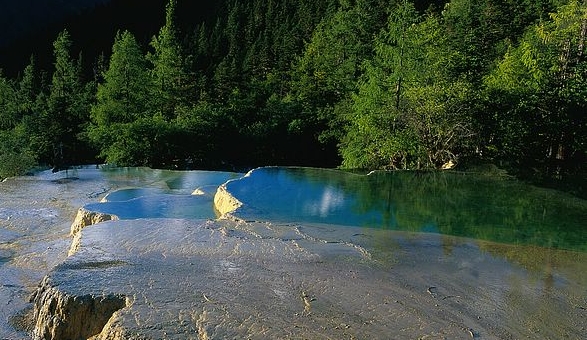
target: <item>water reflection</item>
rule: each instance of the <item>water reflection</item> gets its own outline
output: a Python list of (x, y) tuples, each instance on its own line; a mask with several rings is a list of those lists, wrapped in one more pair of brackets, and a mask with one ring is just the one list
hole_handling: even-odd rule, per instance
[[(552, 190), (539, 189), (513, 180), (467, 174), (398, 172), (363, 175), (325, 169), (258, 168), (245, 177), (236, 173), (179, 172), (137, 168), (80, 170), (75, 181), (55, 181), (55, 173), (0, 184), (3, 193), (0, 210), (0, 301), (7, 301), (0, 310), (1, 315), (13, 315), (27, 306), (25, 301), (49, 268), (66, 254), (71, 212), (114, 188), (103, 203), (92, 203), (84, 206), (106, 210), (123, 218), (167, 217), (204, 218), (213, 217), (212, 197), (218, 185), (227, 182), (227, 189), (246, 206), (235, 214), (252, 221), (309, 222), (300, 224), (242, 223), (226, 224), (235, 229), (221, 236), (240, 245), (230, 248), (232, 260), (253, 263), (249, 270), (243, 270), (251, 279), (234, 281), (239, 294), (226, 293), (232, 311), (238, 311), (242, 296), (265, 296), (254, 286), (266, 267), (264, 289), (292, 284), (299, 295), (299, 282), (309, 283), (316, 279), (314, 288), (323, 294), (315, 303), (329, 308), (328, 301), (340, 301), (343, 311), (332, 309), (332, 319), (349, 316), (358, 320), (348, 330), (371, 329), (379, 324), (397, 331), (401, 326), (389, 322), (389, 306), (399, 306), (394, 317), (411, 310), (416, 312), (418, 322), (435, 331), (449, 325), (474, 329), (476, 338), (582, 338), (586, 325), (587, 295), (586, 202)], [(126, 220), (86, 230), (102, 237), (105, 246), (88, 249), (99, 253), (109, 248), (119, 255), (133, 249), (132, 259), (138, 259), (138, 249), (130, 246), (142, 243), (149, 254), (173, 251), (184, 254), (187, 264), (202, 251), (217, 250), (188, 241), (196, 228), (186, 228), (186, 221), (178, 221), (174, 229), (159, 221), (141, 220), (138, 234), (132, 234)], [(191, 270), (196, 266), (171, 265), (159, 288), (145, 290), (140, 281), (129, 286), (127, 272), (112, 276), (101, 270), (108, 285), (120, 279), (125, 291), (133, 286), (157, 296), (177, 287), (180, 298), (172, 297), (169, 301), (191, 303), (179, 306), (184, 311), (192, 307), (193, 288), (184, 282), (206, 282), (211, 291), (217, 291), (227, 277), (214, 280), (192, 280), (194, 275), (177, 275), (174, 269)], [(303, 254), (321, 254), (321, 259), (300, 269), (298, 261), (259, 260), (279, 249), (290, 247)], [(0, 321), (0, 338), (18, 338), (7, 323), (4, 317)], [(363, 311), (379, 306), (385, 309), (373, 309), (375, 324), (365, 322)], [(357, 266), (359, 276), (348, 268), (357, 253), (363, 256)], [(280, 322), (284, 317), (278, 309), (265, 320)], [(250, 303), (243, 303), (243, 315), (249, 315)], [(177, 306), (166, 301), (163, 307), (172, 309)], [(291, 300), (298, 309), (300, 296)], [(230, 268), (220, 261), (223, 271), (230, 272)], [(271, 245), (270, 250), (259, 248), (262, 244)], [(332, 259), (337, 265), (331, 267), (326, 259)], [(412, 338), (424, 337), (417, 330)], [(285, 285), (276, 284), (281, 277)], [(214, 260), (204, 255), (203, 261)], [(159, 315), (179, 315), (170, 312)]]
[(129, 188), (127, 189), (121, 189), (110, 193), (103, 198), (102, 202), (121, 202), (130, 200), (146, 196), (152, 196), (164, 193), (165, 191), (161, 189), (151, 188)]
[(156, 218), (169, 218), (210, 219), (217, 217), (213, 205), (213, 196), (218, 186), (229, 180), (242, 176), (242, 174), (229, 172), (205, 171), (180, 171), (158, 170), (143, 168), (115, 168), (103, 170), (105, 175), (113, 184), (119, 181), (127, 184), (129, 179), (133, 179), (137, 186), (133, 186), (117, 190), (110, 193), (99, 203), (88, 204), (84, 206), (87, 210), (115, 215), (121, 219)]
[[(534, 187), (509, 178), (450, 172), (375, 172), (368, 175), (362, 175), (335, 170), (293, 167), (266, 167), (255, 169), (241, 179), (242, 174), (210, 171), (190, 171), (186, 172), (131, 168), (104, 170), (110, 182), (122, 181), (127, 187), (110, 193), (103, 202), (88, 205), (87, 209), (113, 214), (123, 219), (173, 217), (180, 218), (216, 218), (212, 198), (217, 187), (226, 182), (227, 190), (245, 205), (235, 214), (246, 220), (313, 223), (432, 233), (472, 238), (509, 244), (530, 245), (551, 248), (587, 251), (587, 201), (553, 190)], [(129, 178), (137, 182), (136, 186), (128, 185)]]
[(295, 222), (318, 223), (421, 232), (429, 232), (480, 239), (505, 243), (587, 251), (587, 201), (552, 190), (534, 187), (512, 179), (450, 172), (377, 172), (364, 176), (340, 171), (306, 168), (267, 167), (256, 169), (242, 179), (227, 183), (227, 189), (246, 207), (235, 213), (242, 218), (283, 222)]
[(162, 170), (139, 167), (137, 168), (114, 168), (103, 168), (102, 173), (109, 182), (119, 186), (126, 187), (126, 192), (111, 193), (108, 200), (121, 200), (134, 198), (154, 193), (190, 194), (197, 188), (209, 186), (217, 186), (231, 179), (239, 178), (243, 174), (230, 172), (197, 170), (191, 171), (180, 171)]
[(125, 201), (120, 201), (89, 204), (84, 207), (88, 210), (115, 215), (121, 219), (156, 218), (177, 218), (200, 219), (208, 219), (216, 217), (213, 208), (213, 201), (210, 197), (204, 196), (178, 195), (168, 195), (161, 194), (140, 197)]

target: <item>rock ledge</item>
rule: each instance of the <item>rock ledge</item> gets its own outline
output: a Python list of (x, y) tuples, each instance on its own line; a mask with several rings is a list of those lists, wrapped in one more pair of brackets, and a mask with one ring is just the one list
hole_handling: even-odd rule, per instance
[(104, 295), (71, 295), (65, 294), (57, 287), (52, 284), (50, 277), (45, 277), (31, 299), (34, 304), (34, 315), (35, 325), (33, 339), (87, 339), (101, 333), (104, 327), (115, 312), (131, 304), (125, 296), (112, 294)]

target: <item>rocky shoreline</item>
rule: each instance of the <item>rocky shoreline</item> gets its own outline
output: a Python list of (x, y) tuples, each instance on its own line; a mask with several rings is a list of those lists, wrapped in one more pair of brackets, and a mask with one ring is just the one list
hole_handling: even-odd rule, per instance
[[(18, 313), (20, 333), (36, 339), (216, 339), (233, 338), (264, 339), (334, 338), (409, 339), (503, 339), (531, 337), (581, 339), (587, 330), (585, 288), (587, 255), (581, 253), (551, 250), (548, 257), (552, 263), (547, 273), (528, 263), (532, 249), (427, 233), (422, 234), (330, 225), (274, 224), (261, 221), (243, 221), (231, 215), (243, 205), (221, 185), (214, 198), (215, 209), (223, 217), (216, 219), (149, 218), (125, 220), (73, 206), (80, 191), (93, 192), (105, 182), (98, 177), (67, 184), (72, 193), (62, 194), (61, 199), (71, 199), (62, 211), (71, 211), (66, 239), (70, 245), (33, 289), (28, 314)], [(58, 212), (53, 222), (66, 230), (58, 221), (68, 214)], [(26, 338), (8, 334), (10, 339)], [(98, 197), (84, 196), (90, 202)]]

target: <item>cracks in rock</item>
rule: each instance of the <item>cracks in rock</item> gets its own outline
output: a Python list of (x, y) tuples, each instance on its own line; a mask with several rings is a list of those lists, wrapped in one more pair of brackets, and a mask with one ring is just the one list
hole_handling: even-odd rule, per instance
[(351, 248), (357, 251), (364, 258), (368, 260), (372, 260), (372, 255), (368, 250), (361, 246), (351, 242), (347, 241), (340, 240), (336, 241), (331, 241), (314, 237), (309, 235), (301, 230), (303, 228), (297, 225), (294, 229), (303, 239), (318, 243), (333, 244), (338, 244), (346, 246)]
[(210, 337), (206, 329), (207, 317), (207, 312), (204, 310), (195, 321), (195, 325), (197, 330), (199, 340), (208, 340), (211, 338)]
[(78, 296), (65, 293), (52, 286), (51, 279), (45, 278), (38, 289), (31, 298), (34, 305), (34, 314), (33, 319), (35, 324), (33, 333), (34, 339), (85, 339), (100, 334), (116, 312), (128, 306), (131, 302), (125, 295), (113, 294), (94, 295), (90, 294)]
[(301, 293), (301, 298), (304, 305), (304, 315), (309, 315), (311, 314), (312, 302), (316, 300), (316, 298), (311, 296), (304, 290), (302, 290)]
[[(300, 241), (305, 241), (318, 244), (329, 244), (345, 246), (352, 249), (360, 254), (363, 259), (368, 260), (373, 260), (372, 253), (362, 246), (351, 241), (337, 240), (329, 240), (313, 236), (303, 231), (304, 227), (298, 224), (280, 224), (276, 225), (269, 222), (252, 222), (241, 220), (237, 220), (233, 230), (225, 225), (217, 229), (224, 237), (232, 237), (242, 239), (256, 238), (262, 240), (278, 240), (284, 242), (288, 242), (294, 245), (297, 249), (307, 251), (309, 250), (301, 244)], [(279, 228), (289, 228), (293, 233), (284, 236), (284, 231)], [(364, 234), (354, 234), (353, 237), (368, 236)], [(256, 229), (261, 225), (266, 231)]]
[(61, 269), (74, 270), (102, 269), (103, 269), (121, 266), (127, 265), (128, 263), (124, 261), (116, 260), (107, 260), (103, 261), (96, 261), (76, 263), (65, 263), (57, 266)]

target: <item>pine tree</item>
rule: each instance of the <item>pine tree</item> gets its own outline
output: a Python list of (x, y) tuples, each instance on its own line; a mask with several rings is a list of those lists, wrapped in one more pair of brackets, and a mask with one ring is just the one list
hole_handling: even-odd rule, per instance
[(37, 78), (35, 60), (31, 55), (29, 63), (25, 68), (19, 81), (17, 94), (19, 105), (20, 118), (31, 115), (35, 109), (36, 100), (40, 90)]
[(130, 31), (117, 32), (113, 46), (108, 68), (103, 74), (104, 82), (98, 85), (97, 94), (97, 102), (92, 108), (92, 121), (98, 126), (106, 127), (115, 123), (130, 123), (141, 117), (148, 116), (151, 109), (150, 101), (151, 87), (151, 80), (147, 64), (140, 46)]
[(166, 120), (172, 120), (176, 115), (176, 110), (188, 95), (188, 89), (189, 79), (185, 60), (179, 38), (175, 20), (176, 0), (170, 0), (167, 5), (166, 10), (166, 21), (164, 26), (160, 30), (158, 35), (153, 38), (150, 44), (154, 51), (148, 54), (147, 58), (153, 65), (152, 72), (153, 84), (154, 82), (152, 97), (153, 103)]
[(365, 8), (360, 4), (344, 6), (338, 11), (325, 18), (315, 29), (312, 38), (306, 46), (303, 54), (296, 62), (294, 77), (296, 78), (295, 89), (298, 97), (312, 111), (316, 109), (334, 105), (354, 91), (361, 72), (362, 61), (372, 58), (371, 48), (373, 41), (373, 36), (378, 32), (382, 25), (373, 18), (381, 13), (379, 8)]
[(18, 120), (18, 106), (16, 93), (13, 82), (9, 79), (3, 76), (0, 68), (0, 130), (9, 130), (13, 128), (17, 124)]
[(104, 79), (103, 83), (99, 84), (97, 90), (96, 103), (92, 106), (91, 115), (93, 123), (89, 130), (89, 137), (101, 151), (101, 156), (110, 162), (116, 163), (122, 161), (116, 156), (129, 151), (123, 151), (119, 148), (125, 148), (125, 143), (120, 138), (127, 134), (122, 132), (131, 124), (140, 119), (152, 116), (153, 111), (151, 107), (152, 81), (146, 61), (140, 46), (130, 31), (119, 32), (116, 35), (111, 54), (108, 68), (102, 76)]
[(405, 109), (405, 88), (418, 78), (417, 73), (420, 69), (421, 46), (415, 45), (417, 32), (416, 27), (419, 17), (412, 3), (403, 0), (390, 14), (387, 28), (380, 33), (375, 43), (375, 56), (372, 61), (367, 62), (365, 73), (358, 93), (353, 99), (353, 112), (347, 119), (350, 125), (341, 145), (341, 152), (343, 156), (343, 166), (349, 168), (410, 167), (415, 160), (407, 158), (420, 152), (414, 132), (406, 128)]
[(461, 150), (465, 149), (473, 132), (468, 105), (471, 85), (465, 79), (452, 77), (446, 68), (459, 55), (450, 50), (440, 18), (432, 13), (421, 17), (410, 2), (402, 1), (390, 15), (388, 25), (375, 40), (375, 57), (366, 64), (366, 69), (357, 94), (353, 96), (351, 112), (347, 117), (348, 128), (341, 145), (344, 168), (401, 168), (405, 169), (434, 168), (457, 159)]
[(45, 109), (40, 120), (43, 131), (39, 131), (40, 135), (36, 140), (40, 142), (41, 160), (53, 165), (55, 170), (65, 166), (80, 162), (87, 150), (85, 145), (78, 138), (78, 134), (83, 130), (83, 126), (89, 119), (89, 108), (91, 97), (81, 79), (81, 56), (77, 61), (71, 57), (72, 42), (68, 30), (63, 30), (54, 42), (54, 70)]

